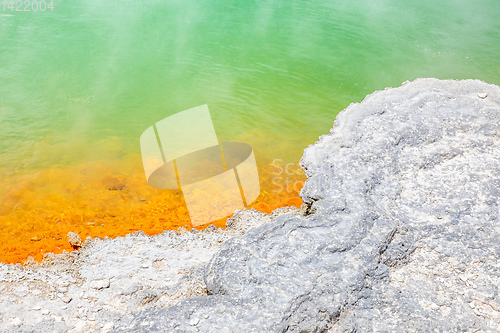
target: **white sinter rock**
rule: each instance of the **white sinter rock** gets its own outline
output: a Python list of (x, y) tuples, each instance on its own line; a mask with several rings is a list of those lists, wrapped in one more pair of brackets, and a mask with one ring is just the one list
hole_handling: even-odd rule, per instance
[(361, 104), (353, 104), (339, 114), (330, 133), (305, 150), (301, 164), (308, 178), (300, 195), (309, 207), (305, 214), (286, 214), (225, 242), (211, 260), (204, 275), (209, 296), (191, 298), (166, 309), (144, 311), (132, 321), (123, 320), (117, 327), (119, 332), (393, 332), (452, 332), (500, 331), (500, 211), (500, 87), (479, 81), (442, 81), (434, 79), (419, 79), (395, 89), (388, 89), (370, 94)]

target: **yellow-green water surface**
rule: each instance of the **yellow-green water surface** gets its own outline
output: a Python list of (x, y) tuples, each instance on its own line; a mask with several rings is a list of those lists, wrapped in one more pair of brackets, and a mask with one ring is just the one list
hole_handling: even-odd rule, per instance
[(167, 0), (105, 1), (95, 0), (67, 1), (55, 0), (53, 10), (22, 12), (0, 9), (0, 167), (13, 171), (102, 158), (99, 146), (109, 141), (118, 142), (122, 154), (139, 151), (139, 136), (148, 126), (169, 115), (202, 104), (209, 105), (219, 139), (223, 141), (243, 140), (253, 146), (260, 161), (283, 160), (297, 162), (304, 148), (330, 129), (336, 114), (352, 102), (361, 101), (367, 93), (420, 77), (455, 78), (475, 78), (500, 85), (500, 2), (495, 0), (393, 1), (348, 1), (326, 0), (299, 1)]

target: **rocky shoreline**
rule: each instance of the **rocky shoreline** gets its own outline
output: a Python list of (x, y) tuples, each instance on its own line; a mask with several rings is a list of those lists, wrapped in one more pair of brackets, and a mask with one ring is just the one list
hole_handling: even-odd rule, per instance
[(308, 179), (301, 193), (304, 209), (281, 209), (269, 215), (254, 211), (239, 211), (229, 222), (226, 230), (210, 227), (201, 232), (168, 231), (152, 237), (139, 233), (120, 238), (87, 241), (79, 252), (52, 256), (36, 267), (0, 264), (0, 330), (16, 332), (85, 332), (89, 331), (146, 332), (489, 332), (500, 331), (500, 87), (475, 80), (460, 81), (429, 79), (418, 80), (368, 95), (360, 104), (353, 104), (339, 114), (331, 131), (305, 150), (301, 165)]
[[(148, 236), (141, 232), (114, 239), (88, 238), (79, 251), (56, 255), (47, 253), (42, 263), (28, 262), (23, 266), (0, 264), (0, 332), (110, 332), (120, 320), (131, 320), (141, 311), (174, 305), (184, 299), (208, 294), (203, 278), (204, 268), (223, 242), (233, 237), (243, 235), (247, 230), (269, 222), (282, 213), (301, 212), (296, 207), (278, 209), (269, 215), (253, 210), (238, 211), (228, 220), (226, 230), (212, 226), (202, 230), (180, 228), (176, 231), (170, 230), (154, 236)], [(67, 240), (79, 245), (81, 241), (75, 233), (70, 233)]]

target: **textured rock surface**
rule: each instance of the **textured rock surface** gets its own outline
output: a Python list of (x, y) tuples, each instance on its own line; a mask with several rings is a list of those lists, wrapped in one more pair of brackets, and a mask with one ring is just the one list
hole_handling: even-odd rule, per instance
[(78, 235), (70, 233), (67, 240), (79, 241), (80, 250), (58, 255), (50, 254), (46, 255), (42, 264), (27, 262), (25, 266), (0, 264), (0, 332), (107, 332), (113, 329), (119, 320), (130, 320), (142, 310), (172, 306), (184, 299), (207, 294), (204, 278), (205, 267), (223, 242), (237, 235), (242, 235), (249, 229), (269, 222), (279, 214), (299, 210), (295, 208), (281, 208), (269, 215), (253, 210), (237, 211), (228, 222), (228, 227), (224, 230), (211, 226), (202, 231), (188, 231), (184, 228), (149, 237), (141, 232), (114, 239), (91, 239), (83, 243)]
[(331, 132), (305, 151), (301, 164), (308, 178), (301, 195), (309, 206), (305, 216), (295, 213), (282, 215), (269, 222), (223, 244), (207, 266), (204, 276), (209, 295), (185, 300), (165, 309), (143, 311), (131, 321), (123, 319), (116, 331), (209, 332), (419, 332), (440, 331), (453, 332), (500, 331), (499, 263), (500, 247), (500, 88), (477, 81), (441, 81), (433, 79), (420, 79), (396, 89), (389, 89), (369, 95), (361, 104), (353, 104), (339, 115)]

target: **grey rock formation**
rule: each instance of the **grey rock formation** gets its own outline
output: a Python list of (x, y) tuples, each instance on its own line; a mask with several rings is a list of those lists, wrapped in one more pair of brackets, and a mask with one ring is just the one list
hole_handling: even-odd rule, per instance
[(361, 104), (353, 104), (339, 114), (330, 133), (305, 150), (301, 163), (308, 179), (300, 195), (308, 206), (305, 213), (284, 214), (240, 236), (232, 238), (223, 243), (206, 268), (204, 278), (209, 295), (185, 300), (165, 309), (144, 311), (132, 320), (122, 320), (116, 331), (207, 332), (453, 332), (500, 331), (499, 261), (500, 243), (500, 87), (478, 81), (442, 81), (434, 79), (420, 79), (395, 89), (389, 89), (371, 94)]

